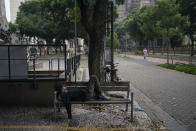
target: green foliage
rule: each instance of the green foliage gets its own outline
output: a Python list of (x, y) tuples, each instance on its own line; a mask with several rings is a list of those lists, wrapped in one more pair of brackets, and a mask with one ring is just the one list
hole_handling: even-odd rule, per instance
[(186, 34), (193, 35), (194, 35), (196, 28), (196, 1), (194, 0), (178, 0), (178, 3), (180, 7), (179, 10), (180, 8), (180, 13), (184, 16), (188, 16), (188, 20), (189, 26), (184, 30), (186, 30)]
[(128, 16), (126, 21), (125, 23), (126, 29), (131, 38), (134, 39), (134, 40), (139, 42), (139, 43), (145, 40), (145, 35), (142, 31), (140, 27), (140, 19), (141, 21), (140, 16), (140, 9), (134, 9)]
[(74, 6), (74, 9), (68, 9), (67, 16), (72, 23), (74, 23), (76, 20), (77, 23), (80, 22), (81, 17), (80, 14), (80, 8), (76, 7), (76, 9)]
[[(114, 32), (114, 48), (118, 48), (119, 44), (120, 45), (119, 41), (117, 37), (117, 33)], [(111, 36), (112, 35), (106, 37), (106, 46), (109, 47), (111, 46)]]
[(43, 18), (44, 14), (42, 7), (41, 1), (37, 0), (33, 0), (35, 1), (29, 1), (22, 3), (20, 7), (19, 6), (19, 11), (17, 15), (16, 23), (17, 23), (21, 33), (26, 35), (32, 37), (36, 36), (39, 37), (46, 39), (48, 41), (52, 41), (52, 40), (54, 37), (55, 36), (53, 31), (52, 28), (54, 28), (54, 23), (48, 19), (44, 17)]
[(9, 28), (11, 32), (16, 32), (17, 28), (18, 30), (18, 25), (17, 24), (9, 23)]
[(156, 13), (155, 12), (155, 11), (157, 7), (157, 5), (148, 5), (144, 6), (142, 9), (141, 7), (140, 14), (140, 19), (139, 26), (141, 30), (145, 35), (146, 39), (160, 38), (161, 37), (160, 30), (158, 30), (158, 27), (156, 23), (157, 23), (158, 17)]
[(169, 69), (176, 70), (182, 72), (189, 73), (187, 74), (192, 74), (196, 75), (196, 66), (192, 64), (160, 64), (157, 66), (163, 67)]
[[(135, 9), (129, 14), (127, 19), (125, 23), (126, 23), (126, 27), (128, 32), (132, 39), (139, 41), (149, 40), (162, 38), (166, 43), (171, 38), (169, 37), (174, 37), (178, 36), (178, 39), (182, 33), (183, 33), (181, 29), (181, 28), (185, 28), (187, 24), (186, 21), (187, 21), (187, 17), (183, 17), (179, 12), (179, 7), (176, 3), (175, 0), (157, 0), (155, 5), (148, 5), (144, 6), (140, 9)], [(179, 43), (180, 39), (179, 39), (178, 40)]]
[[(69, 39), (74, 37), (74, 26), (75, 18), (73, 17), (77, 16), (77, 22), (81, 21), (80, 20), (80, 8), (74, 8), (74, 4), (73, 1), (67, 0), (34, 0), (32, 1), (27, 1), (21, 4), (19, 8), (19, 13), (18, 11), (16, 22), (22, 34), (32, 37), (36, 36), (44, 39), (49, 43), (51, 43), (53, 38), (54, 38), (59, 42), (62, 40)], [(84, 29), (80, 27), (79, 27), (80, 31), (78, 31), (79, 36), (84, 36)], [(81, 26), (81, 25), (82, 24), (78, 23), (79, 26)], [(75, 14), (75, 9), (77, 13)]]
[(136, 50), (135, 53), (135, 55), (143, 55), (143, 52), (139, 50)]
[(115, 21), (118, 17), (119, 15), (118, 14), (117, 7), (118, 6), (114, 5), (113, 12), (113, 21)]
[(121, 42), (124, 42), (124, 38), (126, 34), (126, 30), (124, 22), (115, 22), (114, 25), (114, 32), (116, 32), (118, 40)]
[(125, 0), (115, 0), (115, 1), (118, 5), (123, 4), (124, 4)]
[(169, 32), (171, 33), (170, 36), (171, 47), (174, 48), (178, 46), (182, 45), (183, 39), (183, 35), (180, 31), (174, 30), (173, 32)]

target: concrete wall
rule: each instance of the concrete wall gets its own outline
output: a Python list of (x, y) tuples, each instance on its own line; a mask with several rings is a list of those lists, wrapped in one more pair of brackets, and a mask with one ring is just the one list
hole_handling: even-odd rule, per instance
[[(18, 46), (10, 46), (10, 59), (11, 75), (11, 79), (27, 79), (27, 62), (26, 47)], [(9, 71), (8, 54), (8, 47), (6, 46), (1, 46), (0, 49), (0, 59), (4, 59), (5, 60), (0, 60), (0, 80), (4, 79), (9, 79)], [(18, 59), (23, 59), (21, 60), (16, 60)]]
[[(8, 73), (9, 75), (8, 66), (8, 60), (5, 59), (8, 59), (7, 49), (8, 50), (6, 46), (2, 46), (1, 48), (0, 46), (0, 60), (1, 58), (0, 63), (0, 80), (3, 79), (8, 79)], [(1, 60), (4, 59), (6, 60)]]
[(33, 80), (29, 80), (17, 82), (11, 81), (13, 82), (7, 81), (0, 81), (0, 105), (13, 105), (32, 106), (51, 106), (53, 105), (54, 95), (54, 91), (56, 86), (57, 80), (55, 79), (51, 79), (49, 80), (37, 80), (36, 82), (38, 86), (35, 90), (33, 87)]

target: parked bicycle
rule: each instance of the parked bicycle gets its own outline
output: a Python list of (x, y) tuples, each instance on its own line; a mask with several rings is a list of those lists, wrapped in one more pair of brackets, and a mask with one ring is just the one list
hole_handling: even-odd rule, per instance
[[(111, 81), (111, 74), (112, 72), (111, 65), (107, 65), (104, 67), (105, 75), (105, 81)], [(118, 63), (114, 63), (113, 76), (113, 80), (115, 81), (119, 81), (122, 80), (118, 77), (117, 73), (118, 69), (117, 70)]]

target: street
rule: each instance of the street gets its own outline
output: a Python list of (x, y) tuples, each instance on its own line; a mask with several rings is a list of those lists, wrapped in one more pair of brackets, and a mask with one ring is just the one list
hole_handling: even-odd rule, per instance
[[(196, 77), (195, 75), (185, 74), (186, 73), (166, 69), (156, 66), (157, 64), (154, 62), (147, 61), (140, 59), (128, 58), (130, 59), (124, 59), (119, 57), (115, 57), (115, 62), (119, 63), (119, 70), (118, 72), (121, 77), (125, 80), (127, 80), (131, 82), (134, 87), (138, 89), (145, 95), (150, 99), (152, 100), (154, 104), (158, 106), (166, 112), (177, 121), (180, 125), (184, 125), (188, 130), (194, 131), (196, 127), (196, 95), (195, 97), (196, 91)], [(143, 107), (146, 111), (145, 107)]]

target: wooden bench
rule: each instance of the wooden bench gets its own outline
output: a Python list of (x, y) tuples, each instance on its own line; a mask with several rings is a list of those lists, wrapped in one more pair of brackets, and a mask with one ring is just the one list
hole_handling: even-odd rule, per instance
[[(102, 82), (101, 84), (101, 88), (105, 91), (109, 92), (110, 91), (126, 91), (127, 93), (126, 98), (112, 98), (111, 100), (107, 101), (99, 100), (81, 101), (72, 101), (71, 104), (124, 104), (126, 105), (125, 110), (126, 111), (128, 111), (128, 104), (131, 104), (131, 121), (133, 121), (133, 93), (131, 93), (131, 99), (129, 99), (130, 93), (130, 83), (126, 81), (122, 82)], [(64, 83), (61, 84), (64, 84), (70, 88), (88, 88), (88, 82), (68, 82)], [(55, 90), (54, 95), (54, 116), (56, 121), (56, 117), (57, 107), (60, 112), (60, 108), (63, 106), (63, 102), (58, 100), (56, 96), (57, 96), (57, 92)]]

